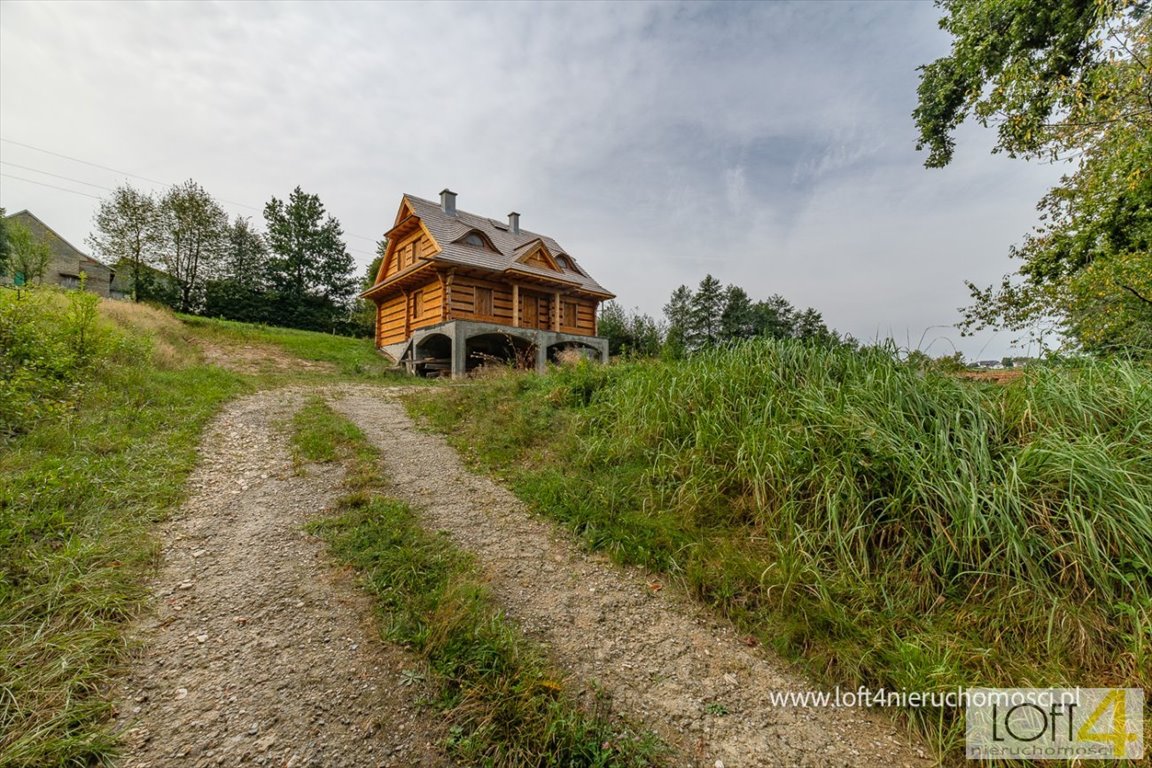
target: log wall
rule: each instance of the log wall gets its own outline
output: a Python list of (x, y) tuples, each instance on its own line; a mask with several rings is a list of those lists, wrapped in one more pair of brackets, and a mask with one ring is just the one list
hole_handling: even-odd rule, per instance
[(380, 346), (404, 341), (415, 329), (443, 322), (443, 290), (439, 279), (433, 278), (428, 282), (403, 293), (387, 298), (378, 305), (376, 343)]
[[(416, 329), (452, 320), (470, 320), (553, 331), (555, 297), (553, 293), (523, 286), (519, 288), (520, 309), (518, 322), (513, 322), (513, 292), (511, 284), (458, 274), (451, 277), (435, 276), (418, 286), (384, 299), (378, 306), (376, 342), (380, 346), (404, 341)], [(561, 293), (559, 332), (595, 336), (598, 301), (589, 298), (568, 296)], [(481, 312), (477, 299), (478, 291), (491, 291), (490, 312)], [(532, 314), (529, 304), (534, 302), (536, 309), (536, 323), (530, 322)], [(576, 323), (571, 323), (574, 310)]]

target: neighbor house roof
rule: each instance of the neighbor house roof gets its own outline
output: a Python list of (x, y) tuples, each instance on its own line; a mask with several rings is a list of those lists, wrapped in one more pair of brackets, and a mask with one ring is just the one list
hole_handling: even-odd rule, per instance
[(48, 243), (57, 256), (78, 258), (81, 264), (89, 264), (93, 266), (111, 270), (110, 266), (88, 255), (70, 243), (57, 232), (28, 210), (24, 209), (15, 213), (7, 215), (6, 219), (20, 222), (30, 229), (33, 235)]
[[(405, 193), (404, 199), (441, 248), (432, 260), (468, 267), (476, 267), (503, 273), (521, 273), (571, 284), (572, 288), (612, 298), (612, 294), (585, 272), (557, 241), (550, 237), (522, 229), (514, 233), (508, 223), (458, 210), (453, 214), (446, 213), (439, 203)], [(559, 272), (519, 261), (532, 251), (537, 243), (543, 246), (554, 261), (560, 255), (568, 262)], [(464, 238), (472, 232), (478, 232), (489, 241), (495, 250), (463, 242)]]

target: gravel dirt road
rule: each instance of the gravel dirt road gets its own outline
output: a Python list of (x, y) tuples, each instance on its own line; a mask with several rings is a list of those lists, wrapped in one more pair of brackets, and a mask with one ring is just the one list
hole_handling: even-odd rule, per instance
[[(411, 684), (420, 663), (380, 640), (369, 602), (350, 575), (329, 561), (322, 542), (301, 530), (307, 519), (322, 514), (338, 493), (340, 473), (330, 467), (294, 470), (283, 425), (303, 402), (308, 390), (281, 388), (230, 403), (207, 431), (186, 504), (161, 530), (164, 561), (153, 586), (156, 610), (138, 626), (139, 654), (122, 688), (119, 712), (131, 768), (249, 764), (294, 768), (302, 766), (445, 766), (443, 725), (417, 701), (426, 692)], [(585, 553), (565, 530), (533, 514), (500, 484), (469, 471), (443, 439), (417, 430), (398, 401), (397, 389), (347, 386), (325, 389), (334, 407), (355, 421), (380, 451), (395, 494), (414, 505), (429, 530), (445, 530), (459, 546), (474, 553), (504, 610), (584, 689), (598, 687), (609, 695), (615, 710), (659, 734), (680, 752), (674, 764), (686, 766), (858, 766), (882, 768), (934, 765), (924, 748), (885, 715), (858, 709), (791, 708), (771, 704), (772, 693), (820, 688), (762, 648), (749, 648), (732, 630), (647, 572), (617, 567), (600, 555)]]
[(275, 390), (240, 399), (226, 407), (205, 433), (199, 466), (190, 479), (188, 501), (161, 530), (164, 562), (153, 584), (155, 611), (138, 626), (139, 653), (121, 692), (119, 715), (127, 747), (126, 767), (149, 768), (261, 765), (279, 768), (450, 765), (436, 745), (443, 741), (442, 727), (416, 705), (420, 690), (405, 671), (420, 669), (420, 663), (380, 640), (369, 600), (352, 577), (327, 559), (325, 543), (301, 530), (307, 520), (322, 513), (337, 495), (342, 474), (330, 466), (295, 472), (283, 426), (305, 399), (303, 391)]

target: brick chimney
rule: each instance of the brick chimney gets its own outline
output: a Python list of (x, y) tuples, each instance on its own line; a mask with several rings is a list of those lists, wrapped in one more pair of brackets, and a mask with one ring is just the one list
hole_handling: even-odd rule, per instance
[(456, 216), (456, 193), (446, 188), (440, 192), (441, 206), (444, 213), (452, 216)]

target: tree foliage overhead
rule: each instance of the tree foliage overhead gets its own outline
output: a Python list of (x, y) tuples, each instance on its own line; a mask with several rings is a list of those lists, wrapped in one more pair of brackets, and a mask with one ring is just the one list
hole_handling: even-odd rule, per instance
[(1068, 160), (1074, 167), (1040, 202), (1041, 222), (1012, 253), (1022, 265), (998, 286), (982, 288), (969, 284), (974, 300), (960, 326), (967, 331), (992, 325), (1020, 330), (1048, 321), (1086, 350), (1152, 354), (1152, 51), (1152, 17), (1147, 0), (1098, 0), (1094, 2), (1059, 2), (1055, 0), (944, 0), (941, 26), (955, 36), (951, 54), (924, 67), (914, 118), (921, 133), (918, 148), (929, 150), (926, 166), (943, 167), (954, 157), (953, 130), (969, 116), (998, 129), (997, 149), (1013, 156)]
[(919, 103), (913, 114), (920, 132), (917, 149), (929, 149), (928, 167), (944, 167), (954, 158), (953, 131), (971, 115), (985, 126), (996, 124), (998, 132), (997, 150), (1027, 156), (1054, 149), (1064, 131), (1052, 120), (1064, 117), (1064, 130), (1074, 131), (1074, 123), (1082, 122), (1086, 94), (1099, 81), (1101, 68), (1108, 66), (1100, 34), (1122, 4), (1114, 0), (1099, 2), (1069, 2), (1065, 0), (938, 0), (947, 14), (939, 25), (954, 36), (951, 54), (921, 68), (923, 75), (918, 89)]

